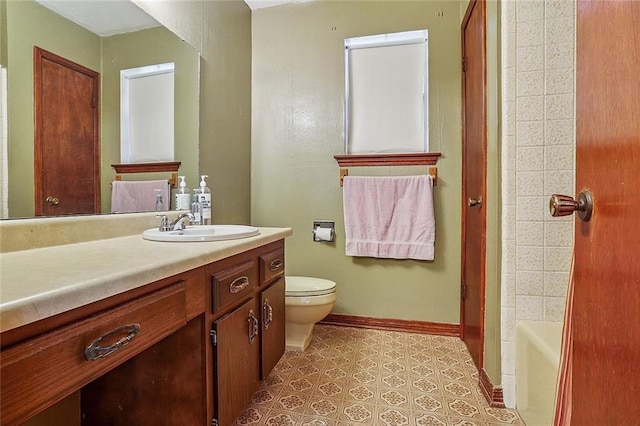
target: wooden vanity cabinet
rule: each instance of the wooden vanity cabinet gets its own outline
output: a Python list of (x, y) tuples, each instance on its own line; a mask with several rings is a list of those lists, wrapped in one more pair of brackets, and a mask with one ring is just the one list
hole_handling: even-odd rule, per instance
[(214, 424), (230, 426), (241, 412), (250, 404), (252, 396), (283, 354), (285, 346), (284, 311), (285, 294), (284, 283), (284, 243), (280, 241), (258, 249), (218, 262), (207, 267), (211, 280), (211, 341), (213, 346), (214, 402)]
[[(250, 404), (252, 396), (283, 354), (285, 345), (284, 303), (284, 240), (279, 240), (191, 270), (26, 326), (21, 330), (1, 335), (0, 370), (0, 425), (18, 425), (70, 395), (80, 392), (81, 425), (208, 425), (231, 426), (239, 414)], [(118, 349), (109, 355), (90, 361), (85, 357), (85, 349), (102, 336), (99, 346), (109, 346), (121, 341)]]

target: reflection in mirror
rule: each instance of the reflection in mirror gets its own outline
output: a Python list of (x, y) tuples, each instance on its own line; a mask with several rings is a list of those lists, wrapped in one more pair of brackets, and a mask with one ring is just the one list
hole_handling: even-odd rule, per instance
[(156, 162), (174, 161), (174, 85), (175, 63), (174, 62), (120, 70), (121, 149), (121, 163)]
[[(175, 161), (181, 162), (180, 174), (187, 176), (187, 181), (196, 182), (198, 174), (199, 90), (199, 53), (185, 42), (165, 28), (159, 26), (116, 34), (100, 35), (94, 33), (32, 0), (0, 2), (3, 24), (0, 28), (0, 39), (4, 42), (0, 51), (0, 65), (7, 68), (7, 94), (8, 136), (3, 143), (7, 150), (7, 179), (2, 179), (7, 200), (0, 199), (0, 212), (7, 211), (2, 217), (34, 217), (36, 202), (44, 202), (35, 199), (34, 136), (33, 49), (37, 46), (100, 74), (101, 90), (97, 107), (100, 115), (99, 123), (100, 151), (99, 159), (101, 204), (98, 213), (110, 211), (111, 184), (116, 173), (110, 165), (120, 162), (120, 70), (168, 62), (175, 62), (174, 136), (175, 144)], [(53, 0), (53, 4), (92, 5), (117, 4), (122, 3), (137, 7), (128, 1), (67, 1)], [(170, 177), (165, 173), (148, 175), (135, 175), (133, 180), (164, 179)], [(75, 181), (67, 176), (54, 176), (73, 188), (81, 187), (83, 182)], [(98, 12), (91, 15), (106, 18), (101, 20), (113, 23), (119, 21), (103, 12)], [(127, 17), (130, 13), (121, 13), (116, 16)]]

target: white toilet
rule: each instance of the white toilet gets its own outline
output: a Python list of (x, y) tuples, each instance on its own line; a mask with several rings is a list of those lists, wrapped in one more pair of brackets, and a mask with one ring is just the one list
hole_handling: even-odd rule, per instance
[(329, 280), (311, 277), (291, 276), (285, 276), (285, 290), (286, 294), (285, 305), (286, 339), (286, 350), (304, 351), (310, 344), (314, 325), (330, 313), (336, 300), (336, 283)]

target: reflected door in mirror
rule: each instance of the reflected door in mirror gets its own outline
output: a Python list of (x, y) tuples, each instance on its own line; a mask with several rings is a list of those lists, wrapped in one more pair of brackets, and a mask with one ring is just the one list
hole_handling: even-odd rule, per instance
[(100, 171), (99, 128), (99, 99), (100, 77), (98, 73), (38, 47), (34, 47), (35, 141), (34, 150), (35, 212), (36, 216), (49, 216), (75, 214), (92, 214), (100, 212), (100, 198), (99, 175)]

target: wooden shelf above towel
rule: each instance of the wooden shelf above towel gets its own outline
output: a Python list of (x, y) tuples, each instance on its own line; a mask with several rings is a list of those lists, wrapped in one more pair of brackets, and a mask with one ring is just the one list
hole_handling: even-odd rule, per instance
[[(347, 167), (374, 166), (398, 166), (421, 165), (435, 165), (442, 153), (430, 152), (428, 153), (413, 153), (391, 154), (360, 154), (338, 155), (334, 156), (340, 167), (340, 186), (343, 186), (343, 178), (348, 175), (348, 171)], [(428, 173), (432, 177), (434, 186), (437, 185), (438, 172), (436, 167), (430, 167)]]
[(340, 167), (373, 166), (395, 166), (418, 165), (436, 165), (437, 161), (442, 154), (438, 152), (430, 152), (426, 153), (411, 153), (389, 154), (359, 154), (337, 155), (334, 156)]
[(121, 174), (136, 173), (145, 173), (168, 172), (172, 173), (170, 179), (167, 180), (172, 187), (177, 187), (178, 182), (178, 172), (181, 162), (147, 162), (145, 163), (126, 163), (112, 164), (111, 166), (115, 169), (116, 173), (115, 180), (121, 180)]

